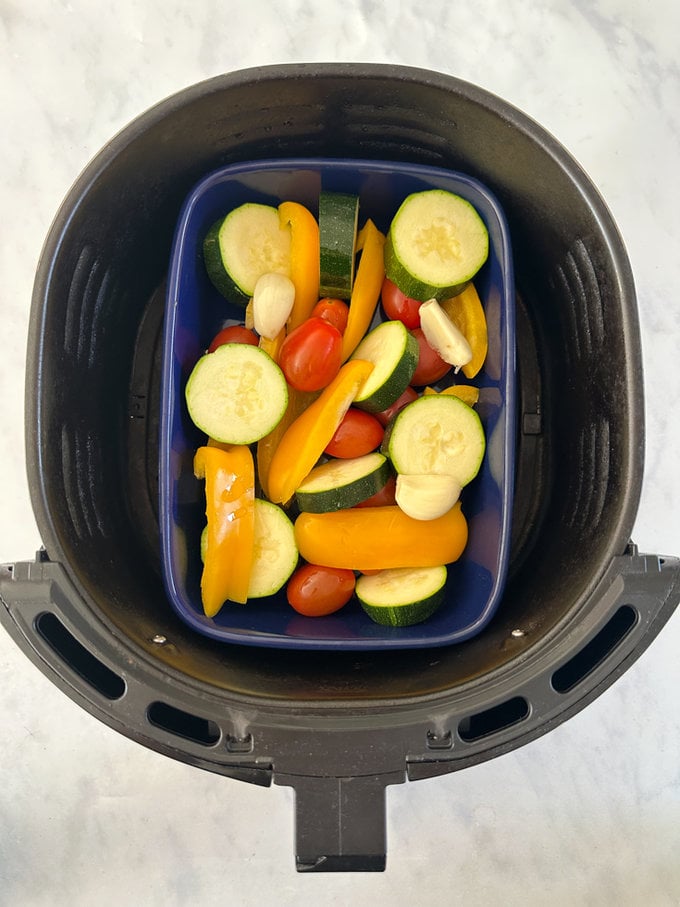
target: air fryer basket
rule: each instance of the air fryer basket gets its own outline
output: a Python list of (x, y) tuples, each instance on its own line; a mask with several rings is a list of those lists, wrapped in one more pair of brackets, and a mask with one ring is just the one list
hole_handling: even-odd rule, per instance
[[(34, 286), (26, 383), (27, 466), (33, 504), (44, 545), (35, 560), (5, 567), (0, 577), (0, 619), (23, 650), (60, 688), (99, 719), (148, 747), (204, 769), (252, 783), (292, 785), (296, 791), (296, 857), (299, 870), (371, 870), (385, 867), (384, 787), (457, 770), (508, 751), (550, 730), (592, 701), (636, 659), (660, 630), (680, 599), (679, 559), (639, 554), (629, 537), (639, 500), (644, 444), (641, 363), (635, 294), (626, 252), (608, 210), (587, 177), (564, 149), (525, 115), (476, 86), (432, 72), (385, 65), (303, 64), (259, 68), (221, 76), (182, 91), (142, 115), (109, 143), (84, 171), (63, 203), (47, 238)], [(470, 641), (434, 651), (315, 653), (233, 646), (196, 635), (172, 613), (160, 577), (157, 476), (160, 346), (165, 281), (172, 236), (182, 201), (200, 176), (229, 162), (307, 156), (379, 158), (444, 166), (475, 176), (494, 192), (507, 213), (514, 251), (517, 290), (518, 444), (510, 577), (497, 614), (487, 629)]]

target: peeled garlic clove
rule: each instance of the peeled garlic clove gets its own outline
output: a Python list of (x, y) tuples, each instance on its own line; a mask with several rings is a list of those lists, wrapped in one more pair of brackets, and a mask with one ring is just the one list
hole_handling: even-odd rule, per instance
[(257, 281), (254, 289), (252, 302), (253, 326), (259, 335), (271, 340), (275, 338), (286, 323), (292, 310), (295, 297), (295, 288), (293, 283), (286, 275), (275, 273), (268, 273), (261, 276)]
[(428, 520), (435, 519), (445, 514), (454, 506), (460, 495), (463, 486), (451, 475), (418, 475), (398, 474), (396, 480), (396, 490), (395, 495), (396, 503), (404, 513), (416, 520)]
[(462, 332), (449, 318), (446, 313), (434, 298), (421, 305), (419, 312), (422, 331), (428, 344), (435, 350), (444, 361), (456, 367), (456, 370), (470, 362), (473, 354), (470, 345)]

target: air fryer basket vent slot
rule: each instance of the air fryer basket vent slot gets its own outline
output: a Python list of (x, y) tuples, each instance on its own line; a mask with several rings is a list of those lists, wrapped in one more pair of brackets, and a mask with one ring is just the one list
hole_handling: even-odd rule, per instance
[(574, 358), (590, 361), (595, 353), (599, 355), (604, 345), (605, 333), (604, 300), (599, 284), (596, 268), (585, 244), (581, 239), (577, 239), (566, 256), (563, 264), (556, 269), (556, 282), (569, 303), (563, 310), (566, 315), (566, 320), (564, 336), (567, 362)]
[(599, 632), (575, 655), (553, 673), (551, 680), (553, 688), (559, 693), (567, 693), (586, 678), (621, 642), (627, 635), (638, 619), (638, 615), (635, 609), (628, 605), (622, 605)]
[(529, 714), (529, 705), (526, 699), (518, 696), (507, 700), (495, 706), (467, 717), (458, 724), (458, 735), (466, 742), (471, 742), (509, 727), (527, 718)]
[(40, 636), (70, 669), (76, 673), (100, 694), (111, 701), (120, 699), (126, 691), (125, 681), (97, 658), (81, 644), (52, 612), (44, 612), (36, 618), (35, 625)]
[(62, 468), (66, 505), (75, 530), (79, 538), (106, 534), (94, 494), (98, 480), (103, 471), (101, 443), (92, 432), (82, 432), (63, 424), (61, 434)]
[(566, 524), (573, 529), (581, 529), (597, 525), (605, 507), (610, 469), (610, 426), (607, 420), (601, 418), (590, 423), (575, 439), (574, 464), (570, 484), (569, 497), (571, 501), (571, 507), (566, 518)]
[(161, 701), (155, 701), (150, 704), (147, 710), (147, 718), (151, 724), (176, 736), (193, 741), (204, 746), (213, 746), (220, 741), (221, 733), (218, 725), (212, 721), (179, 709)]

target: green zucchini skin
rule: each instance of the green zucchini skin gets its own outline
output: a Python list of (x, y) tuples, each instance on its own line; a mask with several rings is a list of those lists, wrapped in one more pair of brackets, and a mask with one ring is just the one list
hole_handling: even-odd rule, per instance
[(281, 224), (277, 208), (256, 202), (246, 202), (230, 212), (210, 227), (203, 243), (203, 259), (208, 276), (218, 291), (231, 302), (246, 307), (252, 295), (258, 278), (267, 273), (279, 273), (289, 277), (291, 262), (291, 230)]
[(418, 341), (400, 321), (386, 321), (374, 328), (361, 342), (353, 354), (351, 358), (368, 360), (374, 363), (374, 371), (355, 400), (355, 406), (370, 413), (382, 412), (390, 407), (406, 390), (417, 367), (419, 354)]
[(439, 301), (460, 294), (488, 258), (489, 246), (488, 231), (475, 207), (465, 199), (451, 192), (440, 189), (431, 189), (413, 193), (405, 198), (393, 218), (386, 239), (384, 255), (386, 276), (411, 298), (424, 302), (433, 298)]
[(395, 627), (405, 627), (420, 623), (428, 619), (440, 608), (444, 601), (447, 576), (447, 568), (443, 566), (423, 568), (399, 568), (384, 570), (377, 574), (360, 576), (356, 582), (355, 593), (364, 611), (374, 622), (384, 626)]
[(319, 293), (320, 297), (333, 297), (347, 300), (351, 297), (354, 275), (359, 203), (359, 197), (351, 194), (322, 191), (319, 198), (319, 223), (320, 257)]
[(350, 508), (370, 498), (384, 487), (392, 474), (391, 464), (383, 454), (373, 452), (362, 457), (344, 460), (332, 460), (314, 469), (296, 492), (296, 503), (301, 511), (313, 513), (325, 513)]
[(227, 444), (251, 444), (268, 434), (282, 418), (288, 403), (288, 386), (280, 367), (260, 348), (248, 344), (228, 343), (219, 347), (213, 352), (204, 354), (195, 364), (185, 385), (185, 397), (188, 413), (193, 423), (210, 438)]
[(221, 295), (230, 301), (245, 308), (249, 301), (249, 296), (245, 294), (229, 276), (223, 263), (219, 239), (220, 230), (224, 221), (223, 217), (211, 226), (204, 240), (203, 247), (203, 255), (206, 271), (210, 280)]
[[(413, 475), (443, 474), (453, 476), (463, 487), (475, 478), (481, 466), (486, 449), (484, 429), (478, 414), (474, 409), (453, 395), (427, 395), (418, 398), (399, 411), (387, 426), (380, 451), (390, 459), (396, 472)], [(434, 439), (427, 444), (423, 439)]]

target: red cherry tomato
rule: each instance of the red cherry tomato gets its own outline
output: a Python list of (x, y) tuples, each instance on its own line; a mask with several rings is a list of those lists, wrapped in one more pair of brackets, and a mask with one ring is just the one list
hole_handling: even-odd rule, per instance
[(333, 437), (325, 449), (325, 453), (338, 458), (349, 459), (362, 456), (373, 451), (381, 444), (384, 434), (384, 428), (376, 418), (370, 414), (354, 407), (350, 407), (343, 418)]
[(361, 508), (364, 507), (372, 507), (391, 506), (396, 504), (395, 494), (396, 492), (396, 476), (391, 476), (383, 488), (378, 492), (369, 498), (354, 506)]
[(419, 346), (419, 355), (418, 364), (410, 383), (414, 386), (429, 385), (441, 379), (452, 368), (451, 364), (444, 361), (433, 348), (429, 345), (421, 328), (416, 328), (411, 332), (418, 342)]
[(320, 317), (335, 326), (343, 335), (346, 328), (349, 314), (349, 307), (345, 302), (339, 299), (329, 298), (324, 298), (319, 301), (312, 311), (311, 317)]
[(352, 570), (320, 566), (312, 564), (305, 564), (294, 573), (287, 585), (287, 599), (292, 608), (300, 614), (311, 617), (317, 617), (332, 614), (344, 606), (353, 595), (355, 584), (355, 576)]
[(381, 291), (382, 307), (388, 319), (401, 321), (409, 329), (420, 328), (420, 317), (419, 312), (422, 302), (406, 296), (389, 278), (385, 278)]
[(333, 380), (340, 368), (342, 360), (342, 336), (336, 327), (320, 317), (310, 317), (287, 336), (282, 345), (279, 355), (279, 364), (289, 384), (296, 389), (302, 391), (316, 391), (325, 387)]
[(258, 346), (259, 342), (259, 338), (254, 332), (240, 325), (232, 325), (221, 330), (215, 335), (208, 348), (209, 353), (213, 352), (220, 346), (227, 343), (240, 343)]
[(398, 412), (408, 404), (418, 398), (418, 393), (410, 385), (397, 400), (389, 407), (383, 411), (375, 414), (375, 416), (382, 425), (386, 426), (393, 417)]

